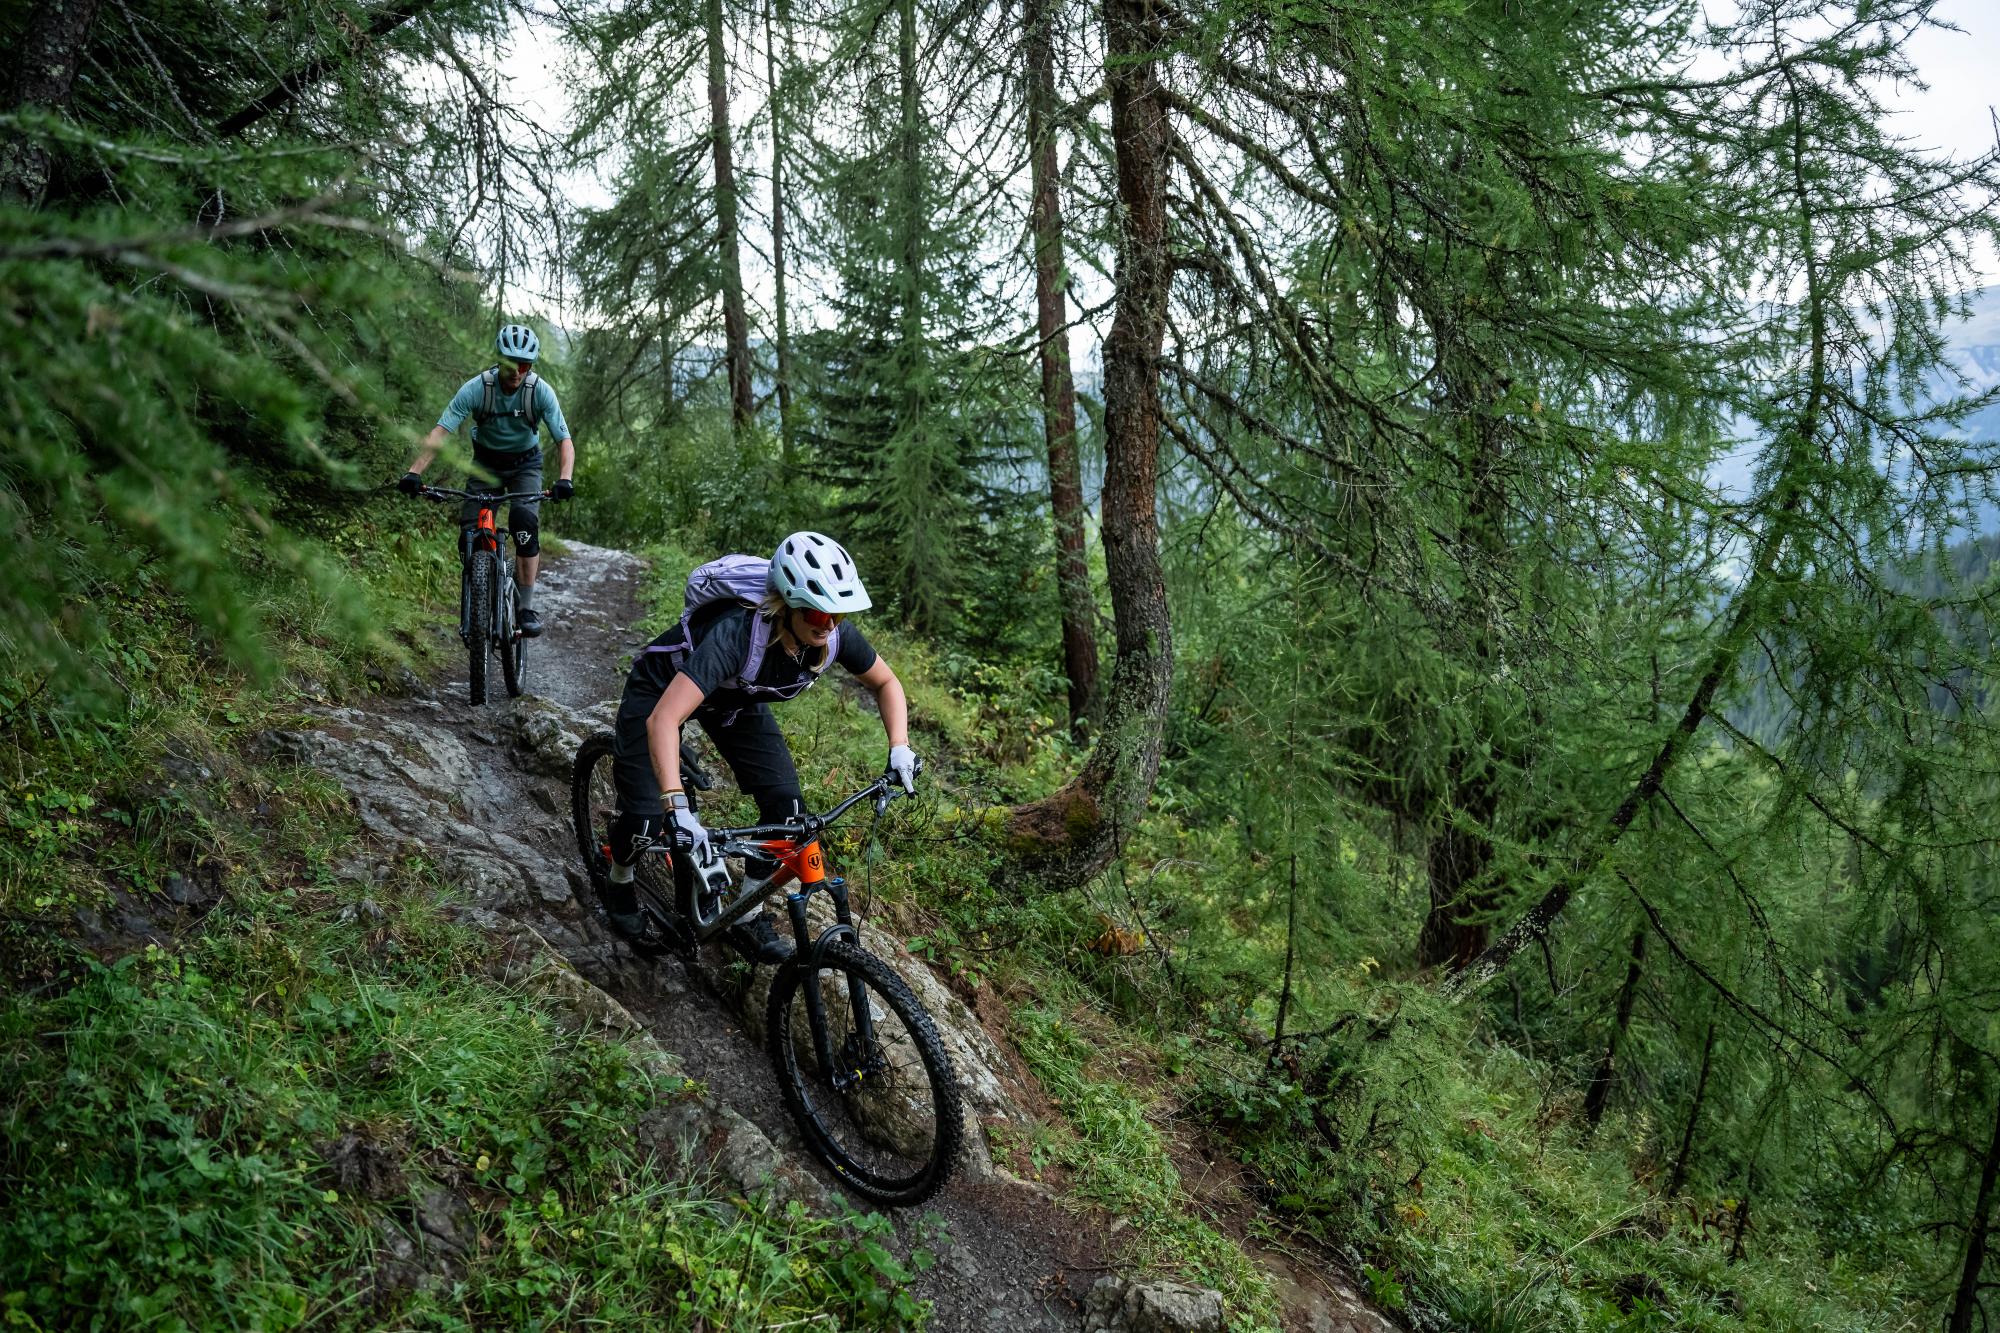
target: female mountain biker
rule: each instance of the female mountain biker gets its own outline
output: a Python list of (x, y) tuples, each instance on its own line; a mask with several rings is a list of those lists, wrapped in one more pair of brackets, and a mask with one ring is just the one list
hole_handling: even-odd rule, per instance
[[(681, 724), (697, 720), (743, 791), (754, 799), (762, 822), (776, 822), (802, 810), (802, 789), (794, 761), (770, 705), (799, 695), (836, 662), (874, 692), (889, 744), (888, 770), (911, 792), (919, 765), (909, 746), (906, 695), (896, 675), (854, 626), (842, 620), (872, 604), (844, 547), (819, 533), (802, 530), (783, 539), (763, 573), (759, 603), (756, 557), (724, 557), (691, 575), (686, 614), (638, 655), (628, 675), (616, 720), (613, 774), (619, 808), (611, 829), (611, 868), (599, 894), (613, 925), (635, 943), (655, 947), (660, 941), (651, 921), (637, 909), (633, 866), (643, 848), (671, 834), (684, 839), (698, 873), (718, 890), (727, 886), (726, 873), (683, 789), (680, 759)], [(762, 961), (781, 961), (791, 950), (761, 913), (729, 933), (738, 950)], [(746, 888), (767, 881), (778, 870), (775, 861), (746, 861)]]

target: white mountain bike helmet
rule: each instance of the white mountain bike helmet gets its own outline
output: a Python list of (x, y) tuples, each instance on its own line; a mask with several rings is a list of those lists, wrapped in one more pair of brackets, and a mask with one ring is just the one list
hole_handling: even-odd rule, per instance
[(868, 609), (873, 604), (858, 576), (852, 557), (842, 546), (818, 532), (801, 531), (784, 538), (770, 562), (769, 586), (792, 608), (811, 608), (830, 613), (845, 614)]
[(496, 339), (496, 349), (501, 357), (517, 361), (536, 361), (539, 355), (539, 343), (536, 334), (527, 326), (511, 324), (501, 328)]

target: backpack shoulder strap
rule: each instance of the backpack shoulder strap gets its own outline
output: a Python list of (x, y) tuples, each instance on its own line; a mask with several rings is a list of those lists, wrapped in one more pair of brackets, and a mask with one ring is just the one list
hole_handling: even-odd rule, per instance
[(771, 623), (762, 614), (752, 611), (751, 628), (744, 662), (738, 673), (737, 683), (745, 687), (754, 683), (767, 653), (771, 638)]
[(525, 393), (525, 420), (531, 436), (537, 432), (541, 422), (536, 391), (540, 383), (536, 373), (531, 371), (524, 376), (520, 391)]
[(496, 401), (497, 375), (497, 368), (489, 368), (481, 374), (482, 392), (482, 403), (474, 414), (479, 421), (489, 420), (498, 414)]

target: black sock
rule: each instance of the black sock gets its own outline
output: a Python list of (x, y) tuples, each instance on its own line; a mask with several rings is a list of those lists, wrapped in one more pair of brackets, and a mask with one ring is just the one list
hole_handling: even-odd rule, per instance
[(623, 915), (633, 914), (637, 911), (636, 894), (633, 884), (604, 883), (600, 889), (601, 901), (607, 911)]

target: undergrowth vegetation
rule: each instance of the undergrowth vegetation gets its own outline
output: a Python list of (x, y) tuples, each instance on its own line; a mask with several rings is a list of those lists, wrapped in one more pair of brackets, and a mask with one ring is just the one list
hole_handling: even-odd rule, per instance
[(278, 659), (256, 680), (207, 649), (170, 594), (143, 578), (105, 594), (97, 609), (119, 645), (102, 658), (121, 695), (86, 714), (11, 681), (1, 775), (7, 836), (0, 840), (0, 955), (8, 980), (0, 1011), (0, 1312), (9, 1326), (422, 1328), (616, 1326), (747, 1328), (830, 1317), (849, 1327), (913, 1327), (925, 1319), (878, 1217), (817, 1218), (733, 1196), (636, 1131), (645, 1112), (696, 1091), (633, 1048), (564, 1023), (552, 1001), (489, 976), (490, 941), (450, 915), (459, 890), (418, 858), (381, 873), (353, 856), (358, 820), (332, 781), (259, 756), (258, 736), (294, 722), (305, 700), (366, 704), (370, 691), (423, 657), (457, 583), (449, 533), (406, 510), (353, 543), (329, 539), (378, 617), (372, 637), (323, 632), (313, 587), (281, 572), (253, 582)]

